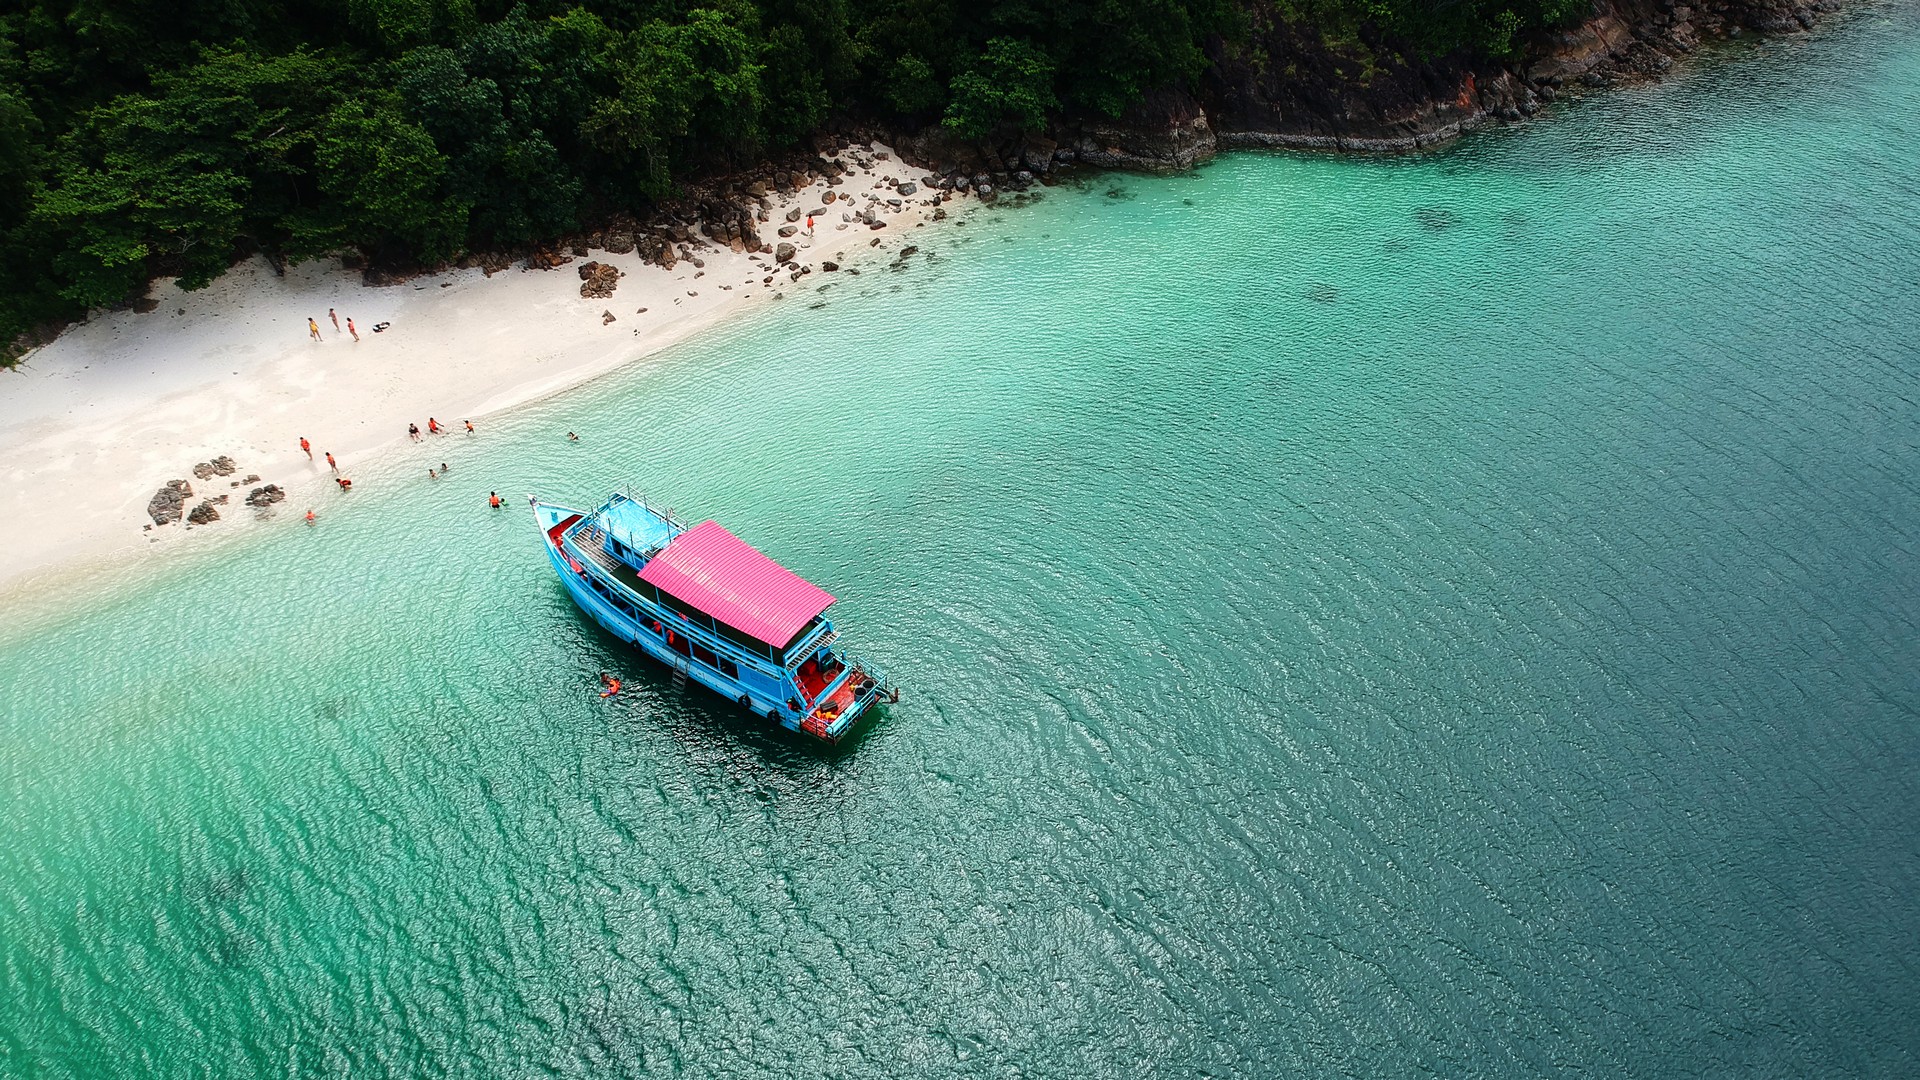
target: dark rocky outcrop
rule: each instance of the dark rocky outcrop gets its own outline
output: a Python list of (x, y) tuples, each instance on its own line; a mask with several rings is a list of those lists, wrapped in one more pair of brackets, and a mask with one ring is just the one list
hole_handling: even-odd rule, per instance
[(277, 485), (269, 484), (251, 490), (245, 500), (246, 505), (259, 509), (267, 509), (273, 504), (282, 501), (286, 498), (286, 492)]
[(212, 500), (205, 500), (195, 507), (187, 516), (188, 523), (195, 525), (203, 525), (219, 520), (220, 516)]
[(590, 260), (577, 268), (582, 282), (579, 294), (584, 298), (604, 299), (610, 297), (616, 289), (623, 272), (613, 265)]
[(1838, 8), (1837, 0), (1596, 0), (1587, 19), (1523, 42), (1515, 57), (1501, 62), (1463, 52), (1434, 57), (1382, 40), (1327, 41), (1313, 24), (1289, 22), (1274, 5), (1244, 5), (1251, 29), (1245, 40), (1210, 42), (1207, 68), (1194, 91), (1166, 90), (1148, 95), (1120, 118), (1063, 117), (1046, 136), (1028, 135), (968, 143), (937, 126), (895, 140), (905, 156), (952, 174), (951, 187), (989, 195), (995, 186), (1019, 188), (1021, 171), (1045, 181), (1052, 170), (1076, 162), (1101, 168), (1182, 171), (1226, 148), (1263, 146), (1376, 152), (1413, 150), (1442, 143), (1485, 123), (1522, 120), (1567, 89), (1655, 78), (1705, 41), (1749, 31), (1776, 33), (1808, 29), (1820, 14)]
[(191, 487), (185, 479), (176, 479), (161, 487), (150, 500), (147, 510), (154, 524), (162, 525), (180, 521), (184, 512), (184, 502), (194, 494)]

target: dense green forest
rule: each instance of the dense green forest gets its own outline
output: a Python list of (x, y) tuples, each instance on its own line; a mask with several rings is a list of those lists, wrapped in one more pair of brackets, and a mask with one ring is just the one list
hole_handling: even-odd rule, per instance
[[(350, 0), (11, 0), (0, 15), (0, 340), (139, 294), (153, 274), (178, 274), (189, 288), (210, 282), (240, 254), (260, 250), (294, 261), (355, 249), (383, 262), (421, 262), (558, 236), (609, 210), (644, 207), (690, 175), (747, 164), (791, 146), (836, 114), (911, 125), (943, 123), (969, 138), (1043, 125), (1051, 115), (1119, 115), (1146, 90), (1192, 83), (1205, 69), (1208, 41), (1234, 40), (1258, 0)], [(1573, 0), (1280, 0), (1279, 16), (1351, 37), (1362, 30), (1433, 52), (1510, 50), (1516, 32), (1562, 17)]]

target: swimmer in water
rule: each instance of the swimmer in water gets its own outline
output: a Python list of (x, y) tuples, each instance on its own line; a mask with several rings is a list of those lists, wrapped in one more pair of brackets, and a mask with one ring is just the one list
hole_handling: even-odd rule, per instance
[(430, 479), (439, 479), (438, 475), (432, 467), (429, 467), (428, 473)]
[(607, 688), (599, 696), (606, 698), (616, 695), (621, 689), (621, 681), (602, 670), (600, 674), (601, 683)]
[(578, 437), (576, 433), (569, 431), (567, 437), (569, 441), (578, 441)]
[(494, 509), (499, 510), (502, 506), (502, 501), (496, 492), (491, 492), (489, 500), (490, 506)]
[(313, 526), (316, 521), (316, 515), (313, 509), (309, 508), (305, 515), (305, 521), (309, 526)]

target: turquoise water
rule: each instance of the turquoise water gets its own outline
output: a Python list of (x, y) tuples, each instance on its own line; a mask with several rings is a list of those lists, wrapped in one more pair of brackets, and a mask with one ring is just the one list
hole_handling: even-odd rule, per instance
[[(1202, 1075), (1910, 1075), (1920, 1068), (1920, 631), (1920, 120), (1920, 14), (1868, 7), (1806, 39), (1740, 48), (1664, 85), (1607, 94), (1432, 156), (1383, 160), (1238, 155), (1184, 178), (1114, 178), (914, 236), (925, 250), (897, 272), (875, 262), (637, 369), (366, 468), (322, 520), (128, 574), (77, 609), (0, 630), (0, 1065), (11, 1076)], [(574, 613), (540, 555), (519, 492), (588, 502), (622, 484), (728, 525), (837, 594), (848, 637), (905, 683), (908, 695), (851, 750), (821, 754), (643, 668)], [(627, 672), (629, 694), (597, 700), (599, 669)], [(517, 495), (511, 512), (484, 509), (489, 488)]]

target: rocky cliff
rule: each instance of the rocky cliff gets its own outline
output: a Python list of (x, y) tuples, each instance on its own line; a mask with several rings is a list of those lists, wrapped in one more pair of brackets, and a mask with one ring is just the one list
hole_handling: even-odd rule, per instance
[(1653, 78), (1704, 42), (1749, 31), (1775, 34), (1809, 28), (1818, 14), (1839, 6), (1837, 0), (1598, 0), (1589, 17), (1574, 26), (1520, 43), (1517, 57), (1499, 62), (1462, 53), (1422, 58), (1416, 50), (1377, 40), (1327, 41), (1318, 30), (1281, 19), (1272, 5), (1249, 5), (1250, 35), (1238, 42), (1216, 40), (1209, 45), (1209, 67), (1194, 92), (1170, 91), (1150, 95), (1119, 120), (1067, 117), (1046, 135), (964, 146), (936, 129), (901, 139), (904, 150), (930, 163), (968, 170), (1045, 172), (1059, 161), (1075, 160), (1095, 167), (1184, 170), (1226, 148), (1260, 146), (1368, 151), (1402, 151), (1435, 145), (1490, 121), (1523, 119), (1570, 86), (1603, 86), (1617, 81)]

